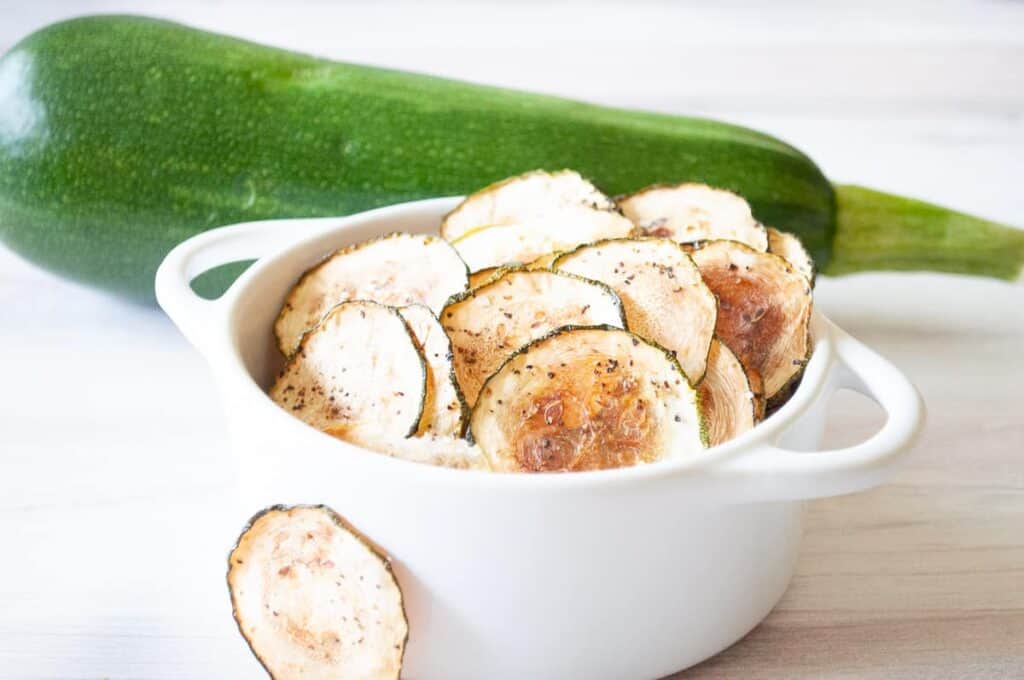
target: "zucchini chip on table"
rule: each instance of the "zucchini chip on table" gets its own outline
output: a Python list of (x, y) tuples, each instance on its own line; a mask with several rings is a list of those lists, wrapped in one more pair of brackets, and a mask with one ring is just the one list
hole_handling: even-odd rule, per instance
[(443, 219), (440, 234), (452, 243), (472, 270), (517, 262), (530, 262), (545, 254), (571, 249), (581, 244), (601, 239), (628, 236), (635, 230), (634, 225), (619, 212), (612, 201), (576, 172), (562, 171), (553, 173), (535, 171), (497, 183), (472, 194)]
[(453, 345), (455, 375), (468, 404), (474, 404), (481, 385), (512, 353), (530, 342), (566, 325), (611, 325), (624, 328), (623, 308), (618, 296), (604, 284), (583, 279), (572, 275), (544, 270), (511, 269), (486, 284), (452, 300), (441, 313), (441, 322)]
[(468, 411), (455, 377), (452, 359), (453, 355), (451, 343), (439, 321), (429, 309), (421, 305), (412, 305), (398, 309), (411, 331), (425, 361), (427, 372), (427, 393), (417, 435), (426, 436), (459, 437), (464, 434)]
[(528, 345), (512, 356), (485, 384), (471, 415), (471, 432), (495, 471), (554, 472), (615, 468), (697, 453), (707, 445), (697, 396), (672, 353), (629, 332), (611, 327), (592, 328), (563, 328)]
[(391, 680), (399, 678), (408, 631), (401, 589), (392, 571), (388, 558), (331, 509), (323, 506), (273, 506), (252, 517), (229, 556), (228, 581), (235, 621), (252, 651), (274, 680), (345, 678), (349, 680)]
[(732, 241), (711, 241), (695, 252), (693, 258), (709, 287), (719, 300), (716, 334), (736, 355), (747, 371), (755, 371), (762, 381), (764, 397), (770, 399), (803, 371), (810, 349), (808, 329), (812, 305), (810, 283), (783, 259), (775, 254), (758, 252), (743, 244)]
[(583, 246), (556, 259), (553, 268), (605, 283), (620, 296), (630, 331), (673, 351), (691, 382), (696, 384), (704, 375), (717, 314), (717, 300), (703, 281), (699, 270), (679, 244), (667, 239), (643, 238), (609, 240)]
[(290, 356), (298, 346), (303, 333), (313, 328), (330, 309), (339, 303), (351, 300), (369, 300), (392, 306), (423, 304), (436, 313), (441, 309), (449, 297), (468, 288), (468, 269), (457, 253), (445, 240), (429, 235), (394, 233), (340, 249), (325, 260), (305, 273), (287, 297), (275, 325), (275, 332), (280, 349), (285, 356)]
[(292, 415), (321, 430), (331, 428), (334, 435), (353, 442), (399, 439), (415, 434), (419, 427), (427, 390), (426, 365), (409, 328), (397, 310), (373, 302), (353, 301), (337, 305), (313, 331), (305, 335), (297, 351), (287, 363), (270, 391), (271, 398)]
[(655, 185), (619, 199), (619, 204), (624, 214), (649, 235), (671, 239), (683, 243), (720, 239), (739, 241), (759, 251), (767, 251), (768, 237), (765, 227), (755, 220), (748, 202), (732, 192), (693, 182), (675, 185)]
[(715, 338), (711, 344), (706, 373), (698, 388), (701, 399), (701, 405), (707, 421), (709, 445), (717, 446), (753, 428), (757, 421), (758, 408), (755, 395), (749, 383), (745, 369), (732, 351)]
[(813, 284), (815, 277), (815, 267), (812, 259), (797, 236), (793, 234), (768, 227), (767, 231), (768, 237), (768, 251), (785, 259), (795, 270), (806, 278)]

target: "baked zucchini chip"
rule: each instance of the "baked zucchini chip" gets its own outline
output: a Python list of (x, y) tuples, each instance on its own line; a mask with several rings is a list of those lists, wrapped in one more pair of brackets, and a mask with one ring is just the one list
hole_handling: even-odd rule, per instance
[(815, 267), (812, 259), (796, 235), (769, 227), (767, 231), (768, 237), (768, 251), (785, 259), (795, 270), (806, 278), (813, 284), (815, 277)]
[(287, 363), (270, 392), (271, 398), (292, 415), (321, 430), (331, 427), (335, 435), (351, 441), (364, 440), (372, 435), (378, 439), (398, 439), (415, 434), (419, 426), (428, 388), (426, 365), (410, 329), (396, 309), (368, 301), (351, 301), (336, 306), (313, 331), (305, 335), (297, 351)]
[(602, 325), (625, 326), (621, 301), (606, 285), (567, 274), (543, 270), (511, 269), (486, 284), (452, 300), (441, 313), (441, 322), (452, 343), (456, 378), (468, 404), (474, 404), (482, 384), (510, 355), (521, 347), (557, 328), (568, 325)]
[(756, 423), (757, 405), (744, 368), (733, 352), (717, 339), (711, 343), (706, 374), (698, 387), (702, 408), (707, 422), (709, 445), (717, 446), (753, 428)]
[(563, 210), (580, 208), (604, 212), (618, 213), (613, 201), (577, 172), (569, 170), (551, 172), (536, 170), (502, 180), (477, 191), (468, 196), (443, 219), (440, 229), (441, 236), (451, 242), (483, 226), (517, 224), (524, 224)]
[(408, 632), (402, 592), (387, 557), (335, 512), (325, 506), (274, 506), (259, 513), (250, 520), (229, 556), (227, 578), (236, 624), (252, 651), (273, 679), (286, 680), (297, 678), (344, 678), (352, 680), (391, 680), (399, 678)]
[(732, 192), (695, 183), (684, 183), (676, 185), (654, 185), (619, 199), (619, 205), (624, 214), (649, 235), (671, 239), (684, 243), (720, 239), (739, 241), (759, 251), (766, 251), (768, 247), (766, 228), (755, 220), (748, 202)]
[(528, 263), (545, 254), (571, 249), (581, 244), (601, 239), (626, 236), (634, 232), (634, 225), (619, 213), (614, 203), (589, 182), (573, 171), (547, 172), (535, 171), (494, 184), (471, 195), (444, 218), (441, 227), (441, 235), (452, 243), (472, 270), (516, 262)]
[(608, 240), (582, 246), (556, 259), (553, 268), (605, 283), (620, 296), (629, 330), (672, 351), (693, 385), (703, 378), (716, 322), (717, 300), (705, 284), (697, 267), (678, 243), (667, 239), (642, 238)]
[(427, 307), (420, 305), (410, 305), (398, 310), (409, 327), (425, 362), (427, 373), (427, 393), (417, 435), (431, 435), (443, 437), (460, 437), (464, 434), (468, 416), (468, 408), (456, 381), (452, 360), (453, 355), (451, 343), (439, 321)]
[(288, 296), (275, 323), (275, 332), (280, 349), (285, 356), (291, 356), (299, 344), (302, 334), (314, 327), (329, 310), (339, 303), (351, 300), (369, 300), (392, 306), (423, 304), (436, 313), (441, 309), (449, 297), (467, 289), (469, 271), (454, 249), (445, 240), (429, 235), (394, 233), (340, 249), (304, 274)]
[(487, 381), (471, 414), (471, 428), (474, 438), (497, 472), (543, 472), (596, 470), (647, 463), (675, 456), (692, 455), (707, 446), (697, 392), (691, 386), (672, 353), (629, 332), (611, 327), (571, 328), (562, 328), (518, 351)]
[(812, 304), (810, 283), (778, 255), (758, 252), (743, 244), (732, 241), (711, 241), (695, 252), (693, 258), (709, 287), (720, 300), (715, 333), (736, 355), (748, 371), (756, 371), (762, 381), (765, 398), (770, 399), (791, 380), (798, 376), (806, 363), (810, 349), (808, 330)]

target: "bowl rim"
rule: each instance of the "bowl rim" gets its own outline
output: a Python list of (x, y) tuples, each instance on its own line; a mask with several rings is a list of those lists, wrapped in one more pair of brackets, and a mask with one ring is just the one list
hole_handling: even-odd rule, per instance
[[(430, 212), (439, 218), (458, 202), (461, 196), (401, 203), (339, 218), (307, 218), (271, 221), (275, 223), (308, 223), (315, 227), (306, 235), (289, 239), (286, 245), (257, 259), (215, 303), (221, 325), (219, 346), (227, 351), (226, 355), (213, 348), (199, 348), (211, 364), (222, 390), (230, 384), (244, 400), (247, 416), (270, 420), (295, 440), (295, 449), (333, 447), (341, 462), (365, 469), (366, 473), (412, 478), (425, 482), (440, 482), (458, 486), (469, 485), (480, 488), (559, 489), (563, 490), (627, 485), (646, 480), (685, 477), (704, 478), (724, 467), (728, 463), (775, 443), (826, 391), (830, 369), (834, 361), (834, 325), (823, 315), (813, 308), (810, 323), (811, 353), (799, 385), (784, 405), (752, 429), (725, 443), (688, 457), (670, 457), (650, 463), (603, 470), (553, 473), (498, 473), (488, 470), (458, 469), (404, 460), (381, 454), (327, 435), (285, 412), (274, 403), (245, 365), (241, 343), (245, 341), (236, 330), (236, 309), (241, 299), (262, 281), (266, 274), (293, 256), (297, 250), (317, 240), (330, 240), (356, 228), (378, 221), (387, 221), (414, 213)], [(393, 229), (380, 228), (379, 233), (387, 233)], [(221, 366), (212, 365), (215, 360), (221, 360)]]

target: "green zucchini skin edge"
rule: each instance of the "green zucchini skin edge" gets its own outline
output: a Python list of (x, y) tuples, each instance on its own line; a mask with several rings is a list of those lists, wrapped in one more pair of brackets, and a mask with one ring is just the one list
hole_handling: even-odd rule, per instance
[[(450, 381), (454, 388), (459, 405), (461, 426), (455, 438), (462, 439), (467, 439), (466, 435), (471, 408), (467, 402), (458, 381), (453, 365), (454, 355), (451, 341), (446, 334), (447, 344), (447, 350), (445, 356), (450, 365), (448, 375)], [(425, 305), (414, 303), (408, 306), (416, 306), (424, 308), (440, 323), (440, 319)], [(417, 433), (422, 425), (422, 421), (427, 412), (424, 403), (420, 416), (421, 421), (417, 427)], [(424, 380), (428, 379), (427, 371), (428, 361), (424, 355)], [(410, 324), (406, 320), (406, 326), (410, 334), (415, 338), (415, 334)], [(401, 308), (398, 308), (400, 314)]]
[(0, 60), (0, 238), (26, 258), (56, 273), (144, 302), (153, 302), (153, 275), (164, 254), (185, 238), (217, 226), (256, 219), (345, 215), (380, 206), (433, 196), (467, 194), (491, 183), (529, 170), (572, 167), (611, 195), (630, 192), (656, 182), (695, 181), (730, 189), (749, 199), (759, 220), (798, 234), (819, 263), (829, 260), (835, 199), (827, 179), (803, 153), (767, 135), (715, 121), (601, 107), (568, 100), (314, 58), (143, 17), (92, 16), (54, 24), (27, 37)]

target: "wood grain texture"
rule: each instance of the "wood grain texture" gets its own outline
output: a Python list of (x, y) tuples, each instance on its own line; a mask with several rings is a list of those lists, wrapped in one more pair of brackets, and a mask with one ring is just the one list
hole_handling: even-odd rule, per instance
[[(555, 3), (303, 3), (58, 1), (32, 4), (0, 1), (0, 50), (49, 20), (98, 10), (153, 13), (267, 42), (350, 60), (371, 62), (624, 105), (715, 116), (766, 129), (808, 151), (833, 178), (912, 194), (1009, 222), (1024, 223), (1024, 4), (989, 2), (811, 4)], [(0, 532), (0, 679), (142, 678), (153, 680), (264, 677), (233, 628), (224, 582), (224, 560), (233, 535), (235, 469), (207, 367), (159, 312), (118, 303), (45, 274), (0, 249)], [(929, 423), (910, 463), (897, 482), (875, 491), (812, 503), (797, 576), (777, 609), (742, 642), (676, 678), (1024, 678), (1024, 288), (950, 276), (873, 274), (820, 282), (816, 302), (836, 322), (893, 360), (919, 385), (929, 407)], [(880, 420), (878, 409), (849, 394), (836, 399), (826, 443), (837, 447), (867, 436)]]
[[(1024, 425), (1019, 415), (1000, 417), (997, 405), (990, 401), (994, 422), (982, 425), (978, 399), (930, 398), (930, 422), (913, 461), (898, 482), (872, 492), (811, 503), (804, 547), (795, 578), (782, 602), (761, 626), (732, 648), (677, 678), (732, 678), (751, 674), (757, 678), (832, 677), (883, 678), (1019, 678), (1024, 670)], [(833, 441), (867, 429), (868, 421), (877, 422), (878, 414), (866, 414), (853, 403), (845, 403), (846, 414), (834, 418), (829, 436)], [(995, 344), (1008, 354), (1020, 345), (1018, 338)], [(964, 341), (959, 348), (965, 353), (975, 350)]]

